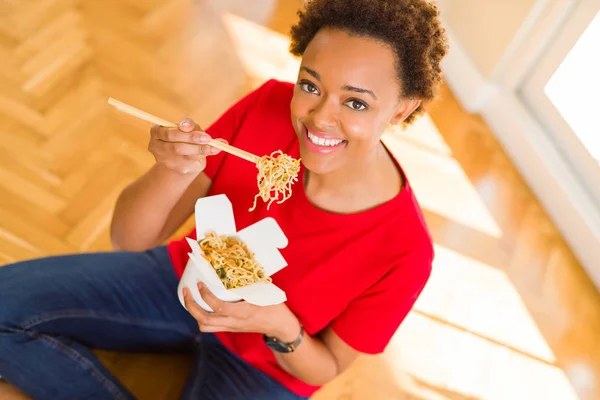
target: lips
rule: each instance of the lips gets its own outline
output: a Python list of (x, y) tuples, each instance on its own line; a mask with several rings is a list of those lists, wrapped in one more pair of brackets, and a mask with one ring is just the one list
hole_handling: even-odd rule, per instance
[(304, 133), (303, 137), (306, 148), (310, 151), (314, 153), (321, 154), (329, 154), (342, 148), (346, 145), (347, 141), (343, 139), (338, 138), (311, 130), (304, 126)]

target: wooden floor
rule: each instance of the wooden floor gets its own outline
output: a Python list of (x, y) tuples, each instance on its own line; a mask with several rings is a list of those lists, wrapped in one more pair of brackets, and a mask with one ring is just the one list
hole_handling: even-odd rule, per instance
[[(191, 115), (205, 127), (239, 96), (271, 77), (294, 80), (298, 61), (287, 54), (286, 33), (302, 0), (143, 0), (3, 0), (0, 4), (0, 260), (0, 264), (52, 254), (110, 249), (108, 227), (115, 198), (123, 187), (152, 165), (152, 157), (146, 152), (148, 125), (117, 113), (105, 104), (109, 95), (172, 121)], [(485, 124), (463, 110), (445, 88), (437, 105), (408, 132), (391, 132), (384, 138), (403, 163), (425, 212), (436, 242), (437, 257), (431, 282), (383, 356), (361, 358), (353, 368), (316, 394), (313, 399), (452, 399), (600, 399), (600, 296)], [(191, 361), (183, 356), (125, 355), (99, 351), (104, 361), (141, 400), (177, 399)]]

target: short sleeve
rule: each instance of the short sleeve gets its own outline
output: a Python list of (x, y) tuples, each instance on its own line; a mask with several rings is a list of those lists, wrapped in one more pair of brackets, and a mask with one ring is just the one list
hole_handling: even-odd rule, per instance
[(352, 300), (345, 310), (331, 324), (333, 331), (345, 342), (359, 352), (370, 354), (377, 354), (382, 352), (415, 303), (425, 286), (431, 274), (433, 257), (433, 248), (429, 247), (418, 251), (414, 251), (402, 261), (398, 267), (393, 269), (378, 282), (356, 298)]
[[(276, 81), (270, 80), (258, 88), (247, 94), (239, 100), (219, 117), (215, 122), (205, 130), (212, 138), (226, 139), (231, 145), (235, 140), (236, 136), (242, 126), (247, 115), (250, 113), (261, 97), (265, 96)], [(207, 157), (207, 164), (204, 173), (213, 181), (227, 153), (222, 152), (217, 155)]]

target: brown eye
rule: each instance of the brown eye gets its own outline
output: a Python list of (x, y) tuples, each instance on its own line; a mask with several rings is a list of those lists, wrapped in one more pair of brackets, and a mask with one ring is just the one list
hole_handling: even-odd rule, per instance
[(367, 109), (368, 109), (368, 107), (364, 102), (354, 99), (347, 101), (346, 105), (353, 110), (358, 111), (363, 111)]
[(319, 94), (318, 90), (312, 83), (304, 81), (303, 81), (299, 83), (299, 87), (304, 91), (308, 93), (315, 94)]

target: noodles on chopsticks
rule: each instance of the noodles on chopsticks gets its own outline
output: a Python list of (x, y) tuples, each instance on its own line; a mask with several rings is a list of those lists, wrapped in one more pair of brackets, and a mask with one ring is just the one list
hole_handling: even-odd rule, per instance
[(232, 289), (259, 282), (271, 283), (271, 278), (265, 276), (262, 266), (258, 264), (254, 258), (254, 255), (240, 239), (232, 236), (222, 235), (218, 235), (214, 232), (209, 232), (199, 243), (200, 247), (203, 252), (203, 256), (212, 266), (223, 283), (226, 289)]
[[(258, 197), (262, 198), (264, 202), (268, 202), (267, 211), (272, 203), (276, 201), (281, 204), (291, 196), (291, 185), (298, 180), (297, 176), (300, 170), (300, 160), (297, 160), (279, 150), (274, 152), (270, 155), (259, 157), (253, 154), (214, 139), (209, 142), (209, 145), (233, 155), (255, 163), (258, 169), (257, 181), (259, 192), (254, 199), (254, 204), (250, 211), (254, 211)], [(155, 116), (112, 98), (108, 98), (108, 103), (114, 106), (120, 111), (157, 125), (172, 128), (178, 128), (178, 125), (161, 118)]]
[(257, 177), (257, 181), (259, 192), (255, 197), (253, 207), (248, 211), (253, 211), (256, 207), (259, 196), (264, 202), (268, 202), (267, 211), (273, 202), (282, 203), (291, 197), (291, 185), (298, 180), (298, 174), (300, 170), (300, 161), (278, 150), (269, 155), (261, 157), (257, 160), (256, 165), (259, 171)]

